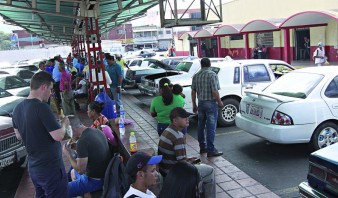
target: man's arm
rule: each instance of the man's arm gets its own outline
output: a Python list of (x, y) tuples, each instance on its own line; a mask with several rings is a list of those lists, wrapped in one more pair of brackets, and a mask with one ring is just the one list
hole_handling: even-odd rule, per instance
[(70, 161), (72, 167), (80, 174), (82, 174), (86, 172), (88, 160), (88, 157), (82, 158), (78, 158), (75, 160), (72, 156), (70, 150), (71, 149), (67, 147), (65, 143), (63, 147), (63, 149), (64, 153), (69, 161)]
[(218, 90), (214, 91), (213, 90), (213, 94), (212, 92), (214, 99), (215, 99), (217, 103), (220, 108), (224, 108), (222, 107), (224, 106), (222, 100), (220, 98)]
[(192, 90), (191, 95), (193, 107), (193, 112), (196, 113), (197, 113), (198, 109), (197, 105), (196, 104), (196, 91), (194, 90)]
[(66, 133), (66, 126), (70, 125), (69, 124), (69, 120), (67, 116), (61, 121), (61, 126), (63, 126), (59, 129), (49, 132), (52, 137), (55, 141), (62, 141)]
[(14, 130), (16, 137), (18, 140), (22, 140), (22, 138), (18, 130), (19, 129), (14, 128)]

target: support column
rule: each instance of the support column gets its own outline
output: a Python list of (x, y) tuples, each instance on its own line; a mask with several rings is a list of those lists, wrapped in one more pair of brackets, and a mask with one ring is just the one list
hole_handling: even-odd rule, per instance
[(289, 28), (282, 29), (284, 30), (284, 42), (283, 55), (284, 55), (283, 57), (284, 61), (290, 64), (291, 63), (290, 52), (290, 35)]
[[(101, 45), (101, 36), (99, 32), (98, 19), (86, 17), (85, 19), (86, 29), (86, 35), (87, 53), (89, 68), (89, 82), (94, 86), (91, 86), (89, 92), (90, 90), (89, 96), (91, 101), (93, 101), (96, 95), (97, 94), (93, 92), (93, 87), (96, 86), (96, 90), (99, 91), (100, 89), (99, 90), (100, 85), (103, 85), (107, 93), (109, 91), (106, 84), (105, 69), (105, 67), (102, 60), (103, 60), (102, 50)], [(92, 72), (94, 68), (96, 80), (94, 83), (92, 77)], [(98, 73), (101, 71), (103, 79), (102, 81), (99, 80)], [(97, 59), (97, 53), (99, 53), (99, 57)], [(100, 63), (97, 62), (101, 59)]]
[(245, 39), (245, 57), (246, 59), (250, 59), (251, 58), (250, 55), (249, 40), (249, 33), (244, 33)]
[(218, 36), (217, 39), (217, 49), (218, 57), (221, 57), (221, 36)]
[(197, 48), (198, 54), (197, 55), (200, 59), (201, 55), (201, 39), (199, 38), (197, 38)]

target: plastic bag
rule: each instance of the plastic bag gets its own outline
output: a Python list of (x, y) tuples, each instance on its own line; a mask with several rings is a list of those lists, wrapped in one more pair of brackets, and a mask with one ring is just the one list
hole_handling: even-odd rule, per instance
[(102, 103), (103, 101), (104, 105), (104, 108), (101, 113), (106, 117), (109, 119), (113, 119), (117, 117), (116, 112), (116, 110), (115, 101), (111, 99), (105, 91), (102, 91), (95, 97), (95, 101)]

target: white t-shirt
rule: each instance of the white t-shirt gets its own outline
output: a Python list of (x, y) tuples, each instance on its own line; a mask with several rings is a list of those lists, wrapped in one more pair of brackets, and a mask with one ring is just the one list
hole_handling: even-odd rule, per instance
[[(105, 71), (105, 75), (107, 86), (107, 88), (110, 88), (110, 86), (109, 86), (112, 82), (110, 77), (107, 71)], [(92, 77), (92, 82), (97, 82), (96, 79), (95, 69), (92, 69), (92, 73), (91, 71)], [(101, 70), (98, 74), (99, 81), (103, 81), (103, 76)], [(89, 70), (87, 70), (86, 73), (86, 77), (89, 81), (90, 80), (89, 77)], [(104, 87), (103, 85), (98, 86), (100, 87), (100, 89)], [(97, 86), (94, 86), (94, 88), (95, 90)]]
[(156, 197), (151, 191), (147, 189), (147, 191), (148, 192), (144, 193), (132, 187), (132, 184), (129, 189), (126, 194), (125, 194), (123, 198), (127, 198), (132, 195), (136, 195), (137, 197), (144, 198), (156, 198)]
[(83, 79), (81, 79), (79, 83), (80, 84), (82, 85), (80, 89), (74, 91), (75, 94), (86, 94), (87, 92), (87, 88), (86, 84), (87, 84), (85, 80)]
[(316, 49), (313, 54), (314, 58), (316, 56), (324, 57), (322, 58), (315, 58), (315, 64), (321, 64), (325, 63), (325, 51), (323, 47), (322, 46), (322, 50), (319, 48)]

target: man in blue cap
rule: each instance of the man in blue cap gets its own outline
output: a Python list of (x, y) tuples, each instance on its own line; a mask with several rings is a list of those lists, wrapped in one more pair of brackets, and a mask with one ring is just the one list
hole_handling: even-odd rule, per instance
[(132, 182), (131, 186), (127, 192), (124, 196), (124, 198), (132, 197), (151, 198), (157, 198), (148, 188), (155, 185), (159, 176), (159, 174), (156, 169), (156, 164), (159, 164), (162, 159), (162, 155), (155, 156), (151, 156), (146, 153), (142, 152), (138, 152), (133, 155), (129, 159), (126, 166), (126, 170)]

